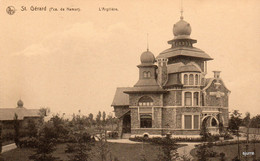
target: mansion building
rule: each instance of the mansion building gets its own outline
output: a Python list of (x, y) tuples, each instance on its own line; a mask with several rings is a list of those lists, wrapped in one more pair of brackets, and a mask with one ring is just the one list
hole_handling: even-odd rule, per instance
[(149, 49), (141, 54), (140, 61), (142, 62), (137, 66), (139, 70), (139, 78), (136, 84), (132, 87), (121, 87), (117, 88), (112, 104), (116, 117), (119, 118), (119, 133), (121, 137), (127, 136), (162, 136), (169, 132), (174, 135), (199, 135), (202, 126), (206, 126), (211, 133), (219, 133), (219, 127), (227, 128), (228, 124), (228, 102), (230, 91), (228, 90), (220, 76), (220, 71), (214, 71), (214, 78), (206, 78), (207, 70), (207, 61), (214, 60), (206, 53), (199, 48), (193, 47), (197, 40), (190, 38), (191, 31), (191, 27), (189, 23), (183, 20), (182, 15), (180, 19), (173, 27), (174, 38), (168, 42), (170, 48), (163, 51), (156, 57)]

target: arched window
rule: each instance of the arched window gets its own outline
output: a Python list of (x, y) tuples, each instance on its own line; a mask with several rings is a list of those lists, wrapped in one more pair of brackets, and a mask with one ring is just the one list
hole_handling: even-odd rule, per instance
[(148, 74), (147, 76), (147, 72), (143, 72), (144, 79), (145, 78), (147, 78)]
[(140, 115), (140, 127), (143, 128), (152, 128), (152, 117), (153, 116), (149, 115), (145, 114), (147, 115)]
[(188, 75), (186, 73), (184, 76), (184, 85), (188, 85)]
[(195, 76), (195, 85), (198, 85), (199, 80), (198, 75), (197, 73)]
[(191, 92), (185, 92), (185, 106), (192, 106), (192, 101)]
[(147, 77), (150, 78), (151, 76), (151, 72), (147, 72)]
[(190, 74), (189, 77), (189, 85), (194, 85), (194, 78), (193, 74)]
[(139, 104), (138, 102), (139, 106), (153, 106), (153, 102), (152, 98), (147, 96), (144, 96), (139, 99)]
[(195, 92), (193, 98), (194, 96), (194, 100), (193, 103), (194, 101), (194, 106), (198, 106), (199, 104), (199, 93), (197, 92)]

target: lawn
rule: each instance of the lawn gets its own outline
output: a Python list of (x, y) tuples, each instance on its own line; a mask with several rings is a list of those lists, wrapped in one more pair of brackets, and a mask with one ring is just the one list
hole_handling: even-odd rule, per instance
[[(225, 153), (226, 159), (227, 161), (232, 160), (236, 155), (237, 157), (238, 152), (238, 148), (237, 144), (233, 144), (235, 145), (216, 146), (212, 147), (213, 151), (217, 152), (218, 154), (222, 152)], [(257, 143), (256, 146), (256, 157), (259, 158), (260, 156), (260, 143)], [(245, 145), (246, 144), (241, 144), (240, 147), (241, 157), (246, 158), (241, 154), (244, 152), (246, 152)], [(191, 151), (191, 155), (194, 157), (196, 153), (197, 149), (198, 148), (196, 148)], [(220, 157), (215, 157), (217, 158), (210, 158), (210, 161), (219, 161), (220, 159)], [(250, 144), (248, 152), (253, 152), (253, 144)], [(252, 160), (252, 156), (251, 156), (249, 160)], [(196, 161), (196, 158), (195, 159)]]
[[(121, 161), (136, 161), (140, 160), (140, 154), (142, 150), (142, 146), (143, 147), (147, 160), (151, 161), (155, 160), (159, 151), (159, 146), (148, 144), (130, 144), (112, 143), (108, 143), (112, 156), (118, 157), (117, 158)], [(22, 149), (17, 148), (8, 152), (3, 153), (2, 156), (5, 160), (6, 161), (29, 161), (28, 157), (34, 153), (33, 149), (24, 148)], [(58, 144), (56, 150), (53, 154), (54, 157), (58, 157), (60, 158), (56, 161), (68, 161), (68, 158), (66, 153), (64, 152), (66, 148), (66, 144)], [(95, 161), (99, 161), (101, 160), (99, 156), (96, 151), (96, 146), (92, 147), (92, 152), (97, 156), (94, 156), (92, 160)]]

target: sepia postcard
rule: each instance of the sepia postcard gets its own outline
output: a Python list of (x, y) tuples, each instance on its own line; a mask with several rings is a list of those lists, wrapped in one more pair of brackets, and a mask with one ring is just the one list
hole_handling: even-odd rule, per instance
[(260, 160), (260, 99), (260, 87), (258, 83), (260, 79), (260, 0), (163, 0), (134, 0), (130, 1), (110, 0), (65, 0), (61, 1), (45, 0), (0, 0), (0, 161), (111, 161), (185, 161), (198, 160), (255, 161)]

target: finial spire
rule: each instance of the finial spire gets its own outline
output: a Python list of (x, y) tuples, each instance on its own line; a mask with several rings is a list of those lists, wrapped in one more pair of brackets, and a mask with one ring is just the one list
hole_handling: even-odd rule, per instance
[(181, 9), (180, 13), (181, 11), (181, 17), (180, 18), (182, 21), (183, 17), (183, 0), (181, 0)]
[(147, 32), (147, 51), (149, 51), (149, 41), (148, 40), (149, 34)]

